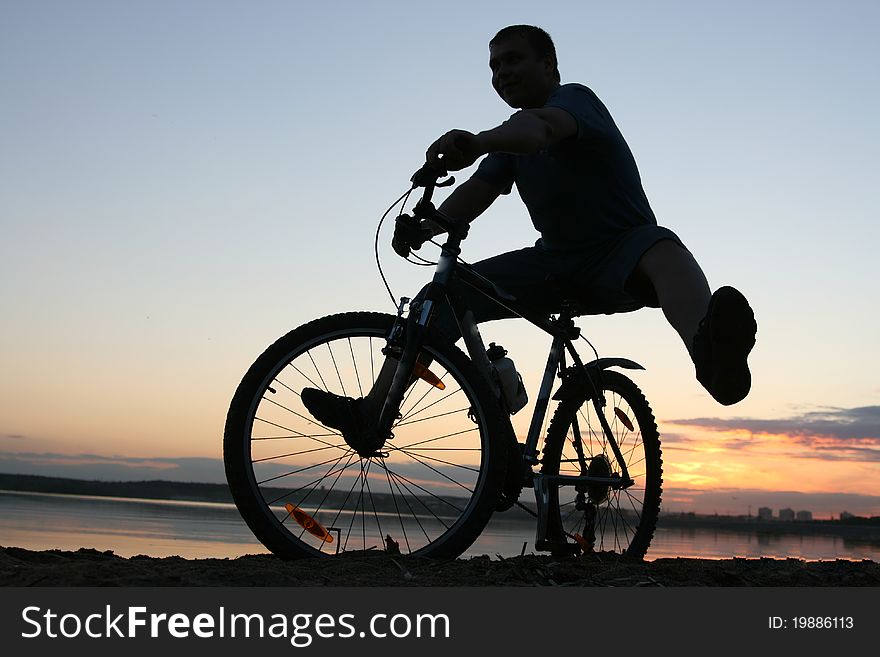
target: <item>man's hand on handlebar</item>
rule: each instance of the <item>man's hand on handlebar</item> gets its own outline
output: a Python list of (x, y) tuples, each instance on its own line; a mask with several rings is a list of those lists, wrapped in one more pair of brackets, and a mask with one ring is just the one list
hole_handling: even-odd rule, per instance
[(456, 171), (472, 165), (484, 152), (477, 136), (472, 133), (462, 130), (453, 130), (448, 132), (435, 141), (428, 149), (426, 153), (427, 164), (437, 167), (441, 167), (447, 171)]

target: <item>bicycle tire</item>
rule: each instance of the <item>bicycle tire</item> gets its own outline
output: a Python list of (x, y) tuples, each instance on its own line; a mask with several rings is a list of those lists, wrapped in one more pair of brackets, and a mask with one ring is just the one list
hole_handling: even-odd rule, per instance
[[(661, 500), (662, 476), (662, 456), (658, 429), (648, 401), (635, 383), (619, 372), (604, 369), (597, 383), (606, 397), (605, 416), (626, 462), (630, 477), (636, 482), (631, 488), (616, 490), (594, 485), (581, 493), (587, 501), (605, 499), (597, 504), (593, 536), (583, 536), (575, 542), (599, 552), (613, 552), (640, 559), (644, 557), (655, 532)], [(546, 474), (585, 474), (582, 463), (597, 457), (605, 458), (612, 476), (621, 472), (603, 431), (593, 401), (594, 393), (583, 390), (578, 394), (559, 402), (549, 426), (542, 459), (542, 472)], [(558, 523), (567, 538), (586, 530), (584, 525), (585, 511), (577, 508), (577, 490), (571, 486), (558, 486), (550, 490), (551, 499), (558, 502)], [(579, 459), (575, 446), (573, 421), (576, 417), (585, 458)], [(600, 470), (603, 466), (601, 459), (596, 460)]]
[(364, 396), (384, 360), (380, 351), (395, 318), (386, 314), (361, 312), (334, 315), (315, 320), (292, 331), (267, 348), (246, 373), (230, 404), (224, 435), (224, 460), (227, 478), (236, 506), (255, 536), (273, 553), (284, 558), (360, 553), (377, 549), (440, 558), (455, 558), (467, 549), (485, 528), (499, 497), (507, 461), (499, 404), (466, 355), (438, 334), (429, 330), (422, 350), (432, 356), (431, 370), (445, 382), (445, 392), (419, 379), (410, 388), (382, 457), (363, 458), (347, 445), (341, 435), (313, 420), (299, 398), (300, 387), (317, 387), (348, 396)]

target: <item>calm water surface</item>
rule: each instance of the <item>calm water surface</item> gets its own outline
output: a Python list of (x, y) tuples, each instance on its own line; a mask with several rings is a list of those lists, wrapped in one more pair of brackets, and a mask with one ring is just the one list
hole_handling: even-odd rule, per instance
[[(144, 500), (0, 491), (0, 545), (37, 550), (55, 549), (76, 550), (82, 547), (108, 550), (125, 557), (143, 554), (155, 557), (178, 556), (189, 558), (230, 558), (267, 551), (256, 541), (232, 504)], [(658, 528), (647, 558), (681, 557), (718, 559), (736, 557), (797, 558), (807, 560), (847, 559), (880, 561), (880, 545), (852, 541), (833, 536), (790, 535), (772, 536), (751, 533), (689, 528)], [(533, 551), (534, 523), (511, 521), (508, 513), (495, 518), (481, 537), (464, 556), (491, 555), (513, 556)]]

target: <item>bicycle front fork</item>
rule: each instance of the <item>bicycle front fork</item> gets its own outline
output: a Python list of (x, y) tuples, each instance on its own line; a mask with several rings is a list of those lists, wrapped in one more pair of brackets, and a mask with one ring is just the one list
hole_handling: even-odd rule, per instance
[[(375, 399), (379, 409), (374, 446), (376, 452), (393, 436), (392, 429), (394, 424), (400, 416), (400, 407), (408, 389), (415, 379), (415, 373), (424, 340), (425, 327), (431, 313), (431, 305), (426, 302), (412, 301), (404, 296), (400, 302), (396, 319), (382, 352), (385, 356), (385, 360), (373, 388), (368, 397)], [(409, 313), (404, 318), (404, 307), (409, 306)]]

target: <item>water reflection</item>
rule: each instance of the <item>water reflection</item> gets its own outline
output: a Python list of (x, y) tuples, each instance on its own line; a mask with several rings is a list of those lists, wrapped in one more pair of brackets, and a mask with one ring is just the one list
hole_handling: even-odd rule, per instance
[[(253, 536), (232, 504), (143, 500), (28, 493), (0, 492), (0, 545), (20, 547), (33, 550), (94, 548), (127, 557), (144, 554), (155, 557), (178, 556), (189, 558), (233, 558), (247, 554), (266, 553), (265, 549)], [(854, 559), (880, 560), (880, 543), (826, 535), (781, 535), (686, 527), (658, 528), (647, 559), (682, 557), (717, 559), (736, 557), (800, 558), (805, 560)], [(510, 513), (494, 517), (485, 532), (464, 556), (497, 555), (508, 557), (533, 552), (534, 522), (523, 514)]]
[(128, 557), (140, 554), (159, 557), (178, 555), (187, 558), (218, 558), (233, 557), (267, 551), (253, 536), (232, 504), (163, 501), (42, 494), (4, 493), (0, 494), (0, 544), (36, 550), (56, 549), (75, 550), (83, 547), (112, 551), (118, 555)]

